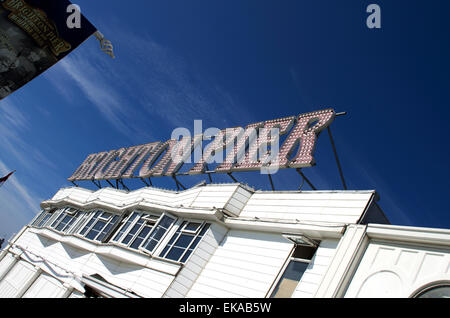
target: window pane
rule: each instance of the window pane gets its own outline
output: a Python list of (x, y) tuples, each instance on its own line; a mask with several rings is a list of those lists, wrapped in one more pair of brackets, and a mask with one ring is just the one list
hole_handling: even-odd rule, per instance
[(72, 217), (68, 215), (66, 215), (62, 220), (56, 227), (55, 229), (59, 231), (61, 231), (64, 227), (71, 219)]
[(425, 291), (418, 295), (417, 298), (450, 298), (450, 286), (438, 286), (433, 288), (432, 288)]
[(80, 235), (84, 235), (86, 232), (90, 227), (93, 223), (93, 221), (94, 223), (99, 215), (100, 215), (101, 211), (97, 211), (89, 221), (88, 223), (83, 229), (80, 233)]
[(83, 225), (88, 216), (88, 213), (84, 212), (79, 212), (79, 216), (77, 217), (77, 221), (75, 226), (71, 231), (71, 233), (77, 233)]
[(102, 242), (109, 233), (112, 228), (116, 223), (119, 217), (116, 215), (111, 219), (106, 227), (105, 226), (101, 233), (96, 239), (97, 240)]
[(77, 212), (75, 215), (71, 216), (70, 220), (69, 221), (66, 225), (62, 230), (63, 232), (67, 232), (75, 222), (78, 218), (80, 215), (81, 214)]
[(184, 231), (187, 231), (196, 232), (201, 225), (201, 223), (197, 223), (191, 222), (189, 223), (188, 223), (184, 229)]
[(186, 262), (189, 257), (196, 247), (201, 240), (203, 236), (209, 227), (209, 224), (206, 224), (201, 231), (189, 248), (181, 260), (182, 263)]
[(93, 230), (90, 231), (86, 237), (87, 238), (92, 240), (98, 235), (99, 231), (97, 231), (93, 229)]
[(100, 232), (106, 224), (107, 223), (101, 220), (98, 220), (96, 224), (94, 226), (89, 232), (86, 237), (89, 239), (95, 239), (96, 237)]
[(42, 210), (39, 214), (31, 224), (31, 225), (35, 226), (40, 223), (38, 222), (45, 216), (46, 212), (45, 210)]
[(124, 224), (120, 230), (113, 239), (113, 241), (119, 241), (121, 237), (128, 229), (132, 223), (136, 218), (138, 215), (135, 211), (128, 219), (125, 224)]
[(144, 244), (144, 248), (151, 252), (152, 252), (161, 239), (165, 234), (170, 227), (175, 221), (176, 220), (172, 218), (167, 216), (164, 216), (153, 231), (147, 240)]
[(183, 225), (187, 223), (185, 221), (178, 229), (174, 236), (171, 239), (160, 255), (162, 257), (178, 261), (182, 256), (181, 262), (185, 262), (189, 257), (192, 253), (208, 229), (210, 224), (205, 224), (201, 230), (197, 235), (193, 234), (182, 233)]
[(50, 213), (46, 213), (42, 219), (37, 226), (40, 227), (42, 227), (46, 225), (46, 223), (49, 219), (51, 215)]
[(104, 220), (105, 221), (109, 219), (112, 215), (112, 214), (107, 212), (103, 212), (99, 218)]
[(173, 224), (175, 220), (173, 218), (166, 216), (164, 216), (161, 221), (158, 225), (158, 227), (162, 227), (166, 229), (167, 229)]
[(59, 223), (62, 218), (64, 217), (64, 213), (60, 213), (60, 214), (57, 218), (52, 224), (51, 227), (55, 228)]
[(184, 234), (182, 234), (178, 239), (175, 244), (175, 246), (183, 248), (187, 248), (192, 241), (194, 237), (195, 236)]
[(138, 248), (142, 242), (148, 234), (150, 232), (151, 228), (152, 227), (145, 226), (142, 231), (141, 231), (133, 242), (130, 247), (134, 249), (138, 249)]
[(160, 255), (160, 256), (164, 257), (167, 252), (171, 246), (171, 245), (168, 244), (163, 250)]
[(308, 266), (308, 263), (299, 262), (291, 261), (283, 274), (274, 291), (271, 297), (276, 298), (290, 298), (295, 290), (304, 272)]
[(130, 241), (134, 236), (138, 230), (139, 230), (143, 223), (143, 221), (141, 218), (133, 227), (130, 231), (126, 236), (124, 240), (123, 241), (124, 244), (128, 244)]
[(176, 261), (178, 261), (182, 254), (183, 254), (184, 250), (185, 249), (175, 247), (173, 248), (172, 248), (166, 257), (167, 258)]

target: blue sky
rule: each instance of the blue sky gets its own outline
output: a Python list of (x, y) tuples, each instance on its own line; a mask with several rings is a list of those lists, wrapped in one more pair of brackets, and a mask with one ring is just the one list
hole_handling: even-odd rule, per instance
[[(450, 190), (449, 177), (448, 127), (450, 112), (450, 81), (448, 1), (284, 1), (193, 0), (149, 1), (77, 0), (83, 13), (114, 45), (117, 58), (113, 60), (100, 52), (97, 41), (92, 37), (51, 69), (0, 103), (0, 175), (13, 170), (18, 171), (0, 190), (0, 237), (7, 237), (16, 232), (38, 212), (40, 202), (53, 196), (62, 187), (71, 186), (66, 180), (89, 153), (169, 139), (173, 129), (180, 126), (193, 129), (193, 120), (202, 119), (204, 127), (227, 128), (331, 107), (349, 114), (335, 119), (332, 129), (349, 189), (361, 190), (376, 189), (382, 198), (379, 203), (393, 224), (450, 228), (447, 199)], [(303, 170), (318, 189), (342, 189), (328, 136), (324, 133), (320, 136), (316, 156), (317, 166)], [(283, 170), (273, 177), (277, 189), (296, 189), (302, 181), (295, 171)], [(366, 7), (371, 3), (379, 4), (382, 11), (382, 29), (372, 31), (366, 27)], [(235, 177), (257, 189), (271, 189), (267, 176), (241, 172)], [(175, 189), (175, 183), (169, 178), (154, 179), (155, 186)], [(190, 186), (207, 177), (180, 177), (181, 183)], [(216, 182), (231, 182), (227, 175), (212, 176)], [(137, 188), (140, 183), (128, 182), (129, 187)], [(95, 188), (90, 183), (82, 183), (84, 187)]]

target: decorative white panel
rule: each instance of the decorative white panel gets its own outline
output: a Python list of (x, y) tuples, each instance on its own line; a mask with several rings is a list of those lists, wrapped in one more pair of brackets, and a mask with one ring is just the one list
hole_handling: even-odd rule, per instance
[(7, 253), (0, 263), (0, 278), (3, 277), (4, 273), (10, 266), (15, 260), (14, 256), (10, 253)]
[(12, 298), (17, 296), (20, 291), (26, 284), (36, 271), (34, 266), (24, 261), (20, 261), (16, 263), (0, 283), (0, 298)]
[(368, 246), (352, 280), (349, 285), (345, 297), (359, 297), (370, 298), (381, 297), (385, 298), (410, 297), (416, 290), (429, 283), (444, 280), (450, 280), (450, 253), (449, 249), (417, 246), (392, 243), (376, 242), (371, 242)]
[(55, 278), (47, 274), (43, 273), (36, 280), (29, 288), (26, 292), (22, 297), (25, 298), (54, 298), (59, 297), (63, 295), (66, 289), (62, 284), (62, 283)]

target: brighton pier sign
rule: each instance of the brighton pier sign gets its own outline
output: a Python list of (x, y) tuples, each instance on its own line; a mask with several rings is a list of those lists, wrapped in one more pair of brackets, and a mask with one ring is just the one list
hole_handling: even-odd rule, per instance
[[(90, 154), (67, 181), (71, 182), (89, 180), (117, 180), (136, 178), (143, 180), (154, 177), (219, 173), (229, 173), (247, 171), (259, 171), (264, 174), (275, 174), (279, 169), (311, 167), (315, 164), (313, 154), (319, 133), (328, 127), (333, 121), (336, 115), (334, 109), (326, 109), (300, 115), (250, 124), (246, 128), (210, 129), (190, 134), (188, 129), (178, 127), (172, 134), (172, 138), (164, 142), (154, 142), (142, 145)], [(188, 171), (183, 173), (179, 172), (183, 165), (188, 163), (193, 165)], [(208, 170), (208, 165), (215, 165), (214, 170)], [(210, 141), (207, 145), (203, 147), (204, 141)], [(284, 140), (280, 146), (280, 139)]]

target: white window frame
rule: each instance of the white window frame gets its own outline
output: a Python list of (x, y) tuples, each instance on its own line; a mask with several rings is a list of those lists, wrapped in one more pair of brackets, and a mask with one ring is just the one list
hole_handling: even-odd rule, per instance
[[(65, 207), (59, 215), (52, 223), (51, 228), (59, 232), (66, 233), (70, 233), (71, 230), (75, 224), (76, 224), (81, 213), (81, 211), (75, 208), (71, 207)], [(67, 216), (70, 216), (71, 218), (67, 224), (65, 224), (63, 228), (59, 230), (57, 230), (57, 228)], [(54, 222), (55, 222), (59, 219), (59, 222), (54, 225), (56, 226), (52, 226)], [(60, 219), (58, 218), (62, 216)], [(69, 227), (66, 226), (69, 225)]]
[[(196, 239), (205, 226), (209, 225), (210, 228), (211, 224), (205, 221), (190, 219), (181, 219), (177, 227), (165, 243), (163, 247), (159, 250), (157, 255), (161, 258), (167, 260), (174, 262), (181, 263), (187, 263), (193, 254), (198, 245), (195, 248), (189, 256), (184, 262), (181, 261)], [(175, 243), (179, 238), (183, 234), (189, 234), (194, 235), (194, 237), (178, 260), (173, 260), (166, 257), (169, 253), (172, 248), (173, 248)], [(202, 223), (195, 232), (189, 230), (185, 230), (186, 226), (190, 223)], [(166, 256), (162, 256), (163, 251), (169, 244), (172, 238), (176, 235), (178, 231), (181, 226), (182, 226), (177, 238), (173, 242), (172, 246), (167, 250), (165, 254)], [(204, 236), (203, 236), (198, 244), (203, 240)], [(182, 223), (187, 222), (184, 224)]]
[[(140, 211), (133, 211), (127, 218), (127, 219), (132, 217), (133, 213), (137, 213), (139, 215), (131, 222), (126, 231), (124, 231), (118, 240), (113, 242), (124, 247), (130, 248), (134, 250), (138, 250), (140, 246), (136, 249), (130, 247), (131, 245), (138, 236), (142, 230), (143, 230), (147, 223), (147, 220), (145, 219), (146, 215), (154, 215), (156, 216), (158, 214), (153, 214), (148, 212)], [(144, 221), (133, 235), (133, 236), (129, 241), (127, 244), (121, 242), (127, 237), (129, 233), (142, 218)], [(149, 233), (151, 233), (154, 227), (158, 222), (158, 218), (155, 223)], [(126, 220), (123, 225), (121, 226), (126, 226)], [(120, 231), (122, 227), (120, 227), (119, 229), (119, 233)], [(163, 216), (161, 214), (159, 217)], [(142, 242), (144, 242), (145, 238), (144, 239)]]
[[(156, 212), (150, 212), (137, 210), (130, 213), (130, 214), (119, 228), (117, 232), (121, 231), (123, 226), (127, 226), (126, 225), (129, 219), (135, 213), (139, 214), (128, 226), (128, 228), (121, 235), (117, 240), (111, 241), (114, 244), (130, 249), (134, 251), (139, 251), (151, 255), (159, 246), (176, 222), (178, 218), (170, 213), (164, 212), (160, 214)], [(144, 248), (143, 245), (159, 224), (164, 216), (170, 217), (174, 221), (152, 251), (150, 251)], [(152, 217), (158, 216), (154, 224), (150, 230), (136, 249), (131, 247), (133, 243), (146, 226), (147, 222), (151, 220)], [(129, 233), (142, 218), (144, 221), (140, 226), (138, 230), (134, 233), (132, 238), (126, 244), (122, 242), (128, 235)]]
[[(46, 224), (48, 224), (50, 220), (53, 216), (59, 209), (57, 208), (51, 208), (47, 211), (46, 209), (43, 209), (31, 223), (32, 226), (35, 227), (42, 228), (46, 226)], [(39, 225), (43, 220), (46, 216), (49, 216), (47, 220), (41, 225), (39, 227)]]
[(69, 234), (78, 235), (87, 223), (86, 221), (89, 219), (90, 219), (91, 213), (91, 211), (80, 211), (80, 215), (73, 225), (73, 226), (68, 232)]
[(54, 227), (52, 225), (59, 217), (64, 211), (65, 208), (57, 208), (55, 212), (53, 212), (51, 217), (44, 223), (46, 224), (42, 226), (44, 227), (48, 227), (54, 229)]
[[(185, 233), (197, 235), (197, 234), (206, 222), (205, 221), (201, 221), (183, 220), (188, 222), (186, 222), (186, 223), (181, 230), (182, 233)], [(187, 225), (191, 223), (194, 223), (199, 224), (199, 225), (195, 231), (190, 230), (186, 230)]]
[[(155, 224), (152, 229), (147, 235), (142, 242), (138, 248), (138, 250), (151, 255), (156, 252), (161, 244), (167, 236), (171, 229), (173, 228), (176, 223), (178, 219), (177, 217), (169, 213), (165, 212), (163, 213), (162, 213), (160, 217)], [(144, 247), (143, 244), (146, 243), (149, 238), (158, 226), (162, 220), (164, 216), (166, 216), (172, 219), (174, 219), (173, 220), (172, 224), (168, 227), (166, 231), (155, 246), (152, 251), (149, 250)]]
[[(125, 237), (125, 236), (131, 229), (140, 217), (140, 215), (141, 215), (139, 211), (132, 211), (131, 213), (120, 220), (119, 223), (117, 230), (117, 234), (116, 232), (111, 239), (111, 243), (121, 245), (123, 246), (127, 246), (126, 245), (121, 243), (121, 242)], [(137, 215), (134, 220), (130, 223), (125, 231), (119, 236), (117, 240), (114, 239), (127, 224), (129, 220), (134, 214), (138, 214)]]
[[(317, 246), (304, 245), (300, 244), (294, 244), (289, 256), (286, 260), (278, 274), (276, 278), (272, 284), (271, 287), (266, 295), (266, 298), (272, 298), (272, 294), (273, 294), (280, 281), (284, 275), (287, 269), (287, 268), (292, 261), (295, 262), (299, 262), (304, 263), (309, 265), (317, 252)], [(295, 252), (296, 248), (300, 248), (303, 247), (311, 247), (316, 248), (314, 254), (311, 259), (296, 258), (294, 257), (293, 256)], [(298, 283), (299, 284), (304, 273), (303, 273)], [(305, 269), (305, 273), (306, 271), (308, 269)]]
[[(81, 233), (87, 225), (94, 217), (97, 212), (101, 213), (97, 218), (88, 228), (84, 233), (85, 234), (78, 234), (80, 235), (85, 239), (94, 241), (99, 242), (103, 242), (104, 238), (100, 241), (96, 239), (111, 222), (113, 220), (114, 216), (118, 216), (120, 219), (120, 215), (115, 213), (98, 209), (96, 209), (92, 211), (91, 216), (81, 228), (80, 227), (79, 233)], [(96, 225), (98, 221), (103, 221), (106, 223), (95, 237), (91, 239), (87, 237), (95, 225)], [(105, 235), (105, 239), (107, 237), (115, 230), (115, 226), (112, 226), (108, 233)], [(109, 214), (111, 215), (107, 218), (103, 217), (104, 212)]]

